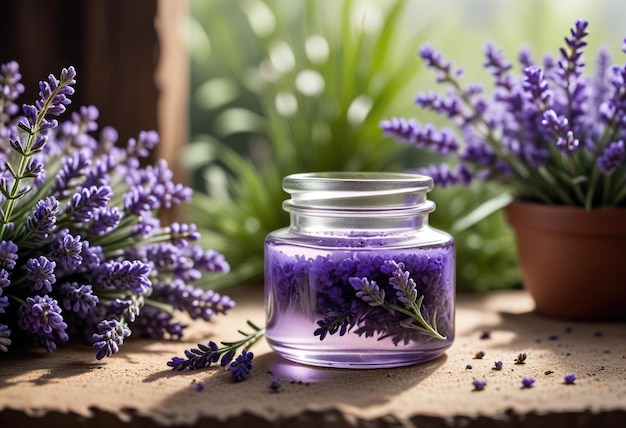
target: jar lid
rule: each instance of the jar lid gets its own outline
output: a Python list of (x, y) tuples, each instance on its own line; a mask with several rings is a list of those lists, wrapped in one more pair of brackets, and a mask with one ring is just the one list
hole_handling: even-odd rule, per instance
[(370, 211), (403, 210), (431, 212), (434, 208), (434, 204), (426, 199), (426, 193), (433, 189), (433, 181), (431, 177), (417, 174), (389, 172), (316, 172), (289, 175), (283, 179), (283, 189), (291, 195), (291, 199), (286, 201), (284, 205), (285, 209), (319, 209), (335, 211), (347, 210), (352, 211)]

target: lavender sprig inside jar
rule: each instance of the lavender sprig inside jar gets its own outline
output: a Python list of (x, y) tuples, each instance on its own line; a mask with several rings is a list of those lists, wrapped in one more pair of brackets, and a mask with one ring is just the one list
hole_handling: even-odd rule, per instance
[(284, 178), (282, 188), (292, 196), (282, 205), (290, 214), (290, 226), (268, 234), (265, 244), (265, 300), (267, 320), (267, 340), (274, 350), (287, 359), (311, 365), (351, 368), (376, 368), (408, 365), (428, 361), (441, 355), (452, 345), (454, 335), (455, 259), (454, 241), (451, 235), (428, 226), (428, 214), (434, 210), (434, 203), (425, 196), (434, 187), (431, 177), (416, 174), (369, 172), (297, 173)]

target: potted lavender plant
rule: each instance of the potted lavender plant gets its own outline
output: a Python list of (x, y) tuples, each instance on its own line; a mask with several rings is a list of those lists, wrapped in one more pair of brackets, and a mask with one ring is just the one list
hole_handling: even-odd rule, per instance
[(385, 135), (418, 147), (440, 152), (453, 162), (421, 168), (419, 172), (431, 176), (440, 187), (483, 180), (502, 184), (509, 192), (488, 204), (492, 209), (505, 208), (505, 214), (515, 233), (523, 282), (535, 300), (537, 311), (551, 316), (580, 319), (600, 319), (626, 316), (626, 288), (623, 283), (626, 271), (621, 255), (626, 243), (626, 173), (624, 139), (626, 135), (626, 64), (613, 66), (606, 48), (599, 51), (593, 73), (585, 73), (583, 58), (588, 32), (588, 21), (577, 20), (556, 57), (546, 56), (539, 64), (526, 49), (518, 55), (521, 73), (516, 74), (513, 65), (494, 44), (488, 43), (484, 49), (485, 63), (493, 78), (494, 89), (489, 94), (479, 85), (463, 85), (460, 72), (431, 46), (422, 46), (420, 55), (428, 67), (436, 72), (437, 82), (451, 89), (447, 94), (420, 93), (414, 102), (422, 108), (438, 113), (454, 123), (456, 130), (420, 124), (415, 119), (393, 118), (380, 123)]

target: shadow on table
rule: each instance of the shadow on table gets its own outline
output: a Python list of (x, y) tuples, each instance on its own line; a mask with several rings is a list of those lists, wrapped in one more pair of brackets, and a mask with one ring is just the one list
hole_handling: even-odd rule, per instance
[[(417, 365), (384, 369), (340, 369), (308, 366), (288, 361), (272, 351), (254, 357), (252, 376), (241, 382), (234, 382), (229, 372), (222, 367), (211, 367), (201, 370), (177, 372), (167, 371), (155, 373), (144, 380), (144, 382), (162, 382), (177, 376), (188, 377), (190, 387), (178, 392), (160, 405), (157, 411), (167, 413), (182, 406), (188, 409), (196, 402), (200, 406), (206, 405), (202, 394), (190, 386), (194, 383), (201, 383), (206, 397), (210, 396), (211, 408), (218, 409), (228, 413), (227, 409), (241, 408), (235, 403), (249, 403), (248, 407), (259, 410), (275, 408), (290, 412), (297, 412), (309, 407), (322, 408), (343, 405), (362, 407), (380, 405), (388, 401), (394, 396), (414, 387), (429, 377), (445, 364), (447, 358), (445, 354), (437, 359)], [(270, 387), (272, 380), (281, 385), (275, 390)]]
[[(19, 383), (32, 383), (36, 385), (42, 385), (61, 381), (68, 378), (82, 375), (87, 372), (99, 369), (107, 364), (103, 362), (94, 362), (94, 353), (91, 347), (77, 344), (70, 344), (50, 353), (38, 348), (25, 347), (12, 349), (10, 353), (2, 356), (0, 360), (0, 389)], [(16, 381), (26, 373), (30, 374), (27, 379)]]

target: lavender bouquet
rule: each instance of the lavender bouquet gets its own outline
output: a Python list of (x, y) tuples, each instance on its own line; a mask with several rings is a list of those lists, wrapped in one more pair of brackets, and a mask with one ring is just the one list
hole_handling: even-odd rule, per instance
[[(583, 58), (587, 35), (588, 21), (577, 20), (556, 57), (546, 55), (540, 65), (526, 48), (518, 56), (522, 75), (515, 75), (513, 65), (493, 43), (487, 43), (484, 50), (485, 64), (493, 78), (494, 89), (490, 95), (479, 84), (463, 85), (461, 81), (462, 71), (456, 68), (431, 46), (422, 46), (419, 54), (428, 67), (437, 73), (437, 82), (446, 85), (451, 90), (445, 95), (434, 93), (420, 93), (414, 102), (422, 108), (437, 113), (454, 123), (458, 131), (419, 124), (415, 119), (393, 118), (381, 122), (381, 127), (386, 135), (421, 148), (433, 150), (453, 159), (452, 164), (430, 165), (417, 171), (432, 177), (438, 186), (443, 187), (459, 183), (466, 185), (476, 179), (495, 181), (504, 185), (519, 199), (547, 204), (584, 206), (588, 210), (600, 206), (626, 207), (626, 169), (624, 165), (626, 128), (626, 65), (611, 66), (609, 52), (604, 48), (598, 52), (594, 74), (585, 74)], [(512, 200), (510, 196), (499, 199), (502, 206)]]
[(63, 69), (58, 80), (53, 74), (39, 84), (39, 99), (32, 105), (24, 104), (20, 110), (16, 102), (24, 90), (18, 64), (11, 62), (0, 67), (0, 351), (6, 352), (18, 343), (31, 343), (50, 352), (74, 338), (92, 344), (98, 359), (115, 354), (131, 332), (130, 325), (142, 336), (180, 339), (185, 326), (174, 318), (174, 311), (186, 312), (192, 319), (210, 320), (214, 315), (226, 313), (235, 304), (229, 297), (192, 286), (204, 272), (225, 273), (229, 267), (222, 255), (212, 250), (204, 250), (193, 242), (199, 237), (194, 225), (175, 223), (165, 226), (160, 225), (158, 213), (190, 199), (192, 190), (176, 182), (164, 159), (146, 167), (148, 153), (160, 142), (155, 131), (141, 132), (124, 145), (118, 144), (118, 133), (107, 126), (97, 134), (98, 109), (91, 106), (81, 108), (63, 122), (57, 121), (70, 103), (76, 74), (73, 67)]

